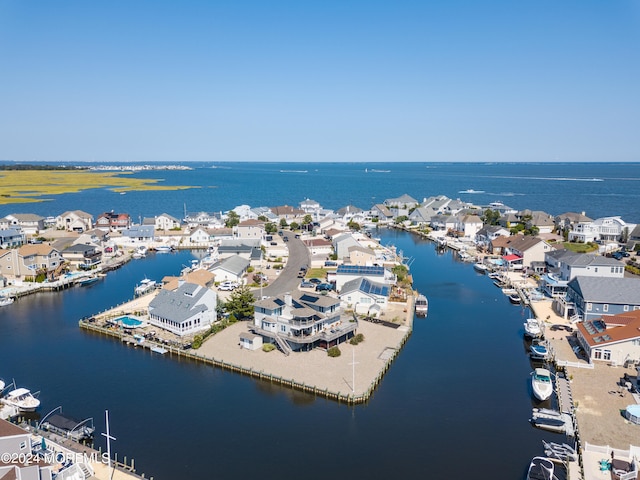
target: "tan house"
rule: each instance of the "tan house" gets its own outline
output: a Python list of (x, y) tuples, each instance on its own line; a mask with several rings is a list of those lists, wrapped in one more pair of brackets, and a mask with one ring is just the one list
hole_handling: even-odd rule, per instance
[(93, 229), (93, 216), (81, 210), (76, 210), (74, 211), (68, 211), (56, 217), (56, 228), (61, 230), (83, 232)]
[(196, 269), (198, 270), (191, 271), (180, 277), (170, 276), (166, 276), (162, 279), (163, 287), (164, 289), (175, 290), (184, 282), (198, 285), (205, 288), (209, 288), (214, 285), (215, 275), (211, 272), (204, 269)]
[(250, 219), (240, 222), (235, 228), (236, 238), (245, 239), (262, 239), (265, 234), (265, 222), (255, 219)]
[(64, 260), (59, 251), (46, 244), (30, 244), (24, 245), (17, 249), (5, 250), (0, 250), (0, 274), (10, 279), (17, 280), (22, 280), (26, 277), (33, 277), (41, 273), (46, 273), (47, 276), (59, 269), (64, 262)]
[(373, 266), (376, 260), (376, 255), (374, 251), (368, 248), (357, 245), (348, 247), (349, 264), (361, 266)]
[(585, 321), (577, 323), (577, 339), (591, 361), (606, 362), (615, 365), (640, 364), (640, 310), (636, 310)]

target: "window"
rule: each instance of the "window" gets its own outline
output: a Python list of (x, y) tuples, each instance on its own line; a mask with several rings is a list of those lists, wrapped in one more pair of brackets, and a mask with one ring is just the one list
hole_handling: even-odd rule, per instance
[(608, 306), (609, 308), (608, 304), (604, 304), (603, 306), (603, 310), (604, 312), (608, 312)]
[(587, 303), (587, 311), (592, 311), (592, 303)]
[(603, 355), (603, 359), (609, 361), (607, 360), (611, 360), (611, 351), (609, 350), (604, 350)]
[(623, 310), (625, 312), (629, 311), (629, 307), (628, 305), (624, 305)]
[(602, 350), (596, 349), (594, 352), (594, 359), (600, 360), (601, 358), (602, 360)]
[(20, 443), (20, 450), (22, 450), (26, 448), (26, 442), (24, 441)]

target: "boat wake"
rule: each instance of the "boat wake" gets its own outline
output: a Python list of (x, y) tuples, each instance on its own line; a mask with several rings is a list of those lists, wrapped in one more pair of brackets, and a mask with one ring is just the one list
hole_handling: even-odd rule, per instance
[(602, 182), (605, 180), (601, 178), (591, 178), (569, 177), (541, 177), (519, 176), (488, 176), (488, 178), (511, 179), (537, 180), (550, 181), (566, 181), (589, 182)]

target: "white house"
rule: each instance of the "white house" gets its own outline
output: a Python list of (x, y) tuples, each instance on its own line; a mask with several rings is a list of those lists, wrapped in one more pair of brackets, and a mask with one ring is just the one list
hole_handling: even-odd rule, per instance
[(602, 277), (613, 278), (624, 278), (624, 263), (615, 259), (599, 255), (572, 252), (567, 250), (558, 250), (547, 252), (545, 256), (545, 261), (549, 266), (549, 270), (556, 274), (562, 280), (569, 281), (578, 276)]
[(455, 230), (463, 233), (464, 238), (474, 239), (479, 231), (483, 228), (483, 222), (479, 216), (471, 214), (461, 214), (456, 217), (456, 221)]
[(216, 275), (216, 282), (231, 281), (240, 283), (247, 270), (250, 265), (250, 261), (247, 259), (236, 255), (222, 259), (217, 262), (211, 267), (210, 271)]
[(385, 285), (390, 285), (396, 283), (396, 277), (391, 271), (381, 266), (367, 266), (345, 265), (339, 265), (337, 270), (329, 275), (329, 280), (335, 280), (336, 289), (339, 293), (345, 284), (360, 277), (362, 277), (373, 283)]
[(577, 323), (577, 339), (591, 361), (604, 362), (616, 365), (640, 364), (640, 309), (615, 315), (605, 316)]
[(56, 217), (55, 221), (56, 223), (56, 228), (71, 231), (84, 232), (93, 228), (93, 216), (81, 210), (76, 210), (74, 211), (68, 211)]
[(157, 216), (154, 219), (155, 228), (158, 230), (170, 230), (180, 228), (181, 224), (180, 220), (168, 214), (164, 213)]
[(356, 314), (361, 314), (371, 316), (377, 316), (386, 309), (388, 302), (391, 287), (387, 284), (382, 284), (370, 281), (362, 276), (345, 283), (342, 287), (340, 291), (339, 297), (345, 307), (354, 310)]
[(591, 222), (578, 222), (568, 234), (568, 240), (587, 243), (597, 241), (620, 241), (625, 233), (630, 234), (635, 227), (635, 224), (629, 224), (625, 222), (617, 215), (612, 217), (603, 217)]
[(239, 223), (235, 228), (235, 236), (240, 239), (262, 239), (265, 235), (265, 224), (263, 221), (255, 219), (248, 219)]
[(162, 289), (149, 305), (149, 320), (150, 324), (169, 331), (180, 336), (190, 335), (208, 329), (216, 320), (217, 297), (215, 292), (210, 289), (191, 283), (183, 283), (174, 291)]

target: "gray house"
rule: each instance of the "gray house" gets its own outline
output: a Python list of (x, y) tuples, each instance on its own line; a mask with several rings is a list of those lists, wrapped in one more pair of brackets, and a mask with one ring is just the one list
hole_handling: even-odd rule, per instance
[(155, 229), (155, 225), (134, 225), (122, 231), (122, 236), (128, 238), (132, 241), (150, 242), (154, 239)]
[(250, 264), (249, 260), (238, 255), (234, 255), (223, 259), (213, 265), (210, 270), (216, 276), (216, 282), (229, 281), (241, 282), (244, 275), (247, 271)]
[(628, 278), (612, 278), (582, 277), (578, 276), (569, 282), (567, 292), (566, 303), (569, 310), (568, 315), (577, 315), (583, 320), (589, 320), (609, 315), (614, 315), (640, 309), (640, 279)]
[(149, 304), (149, 323), (160, 328), (170, 331), (180, 336), (190, 335), (209, 328), (216, 320), (217, 297), (214, 291), (196, 284), (184, 283), (174, 291), (163, 289), (158, 294)]
[(12, 228), (0, 230), (0, 248), (8, 248), (17, 247), (23, 244), (25, 240), (25, 235), (16, 229)]

